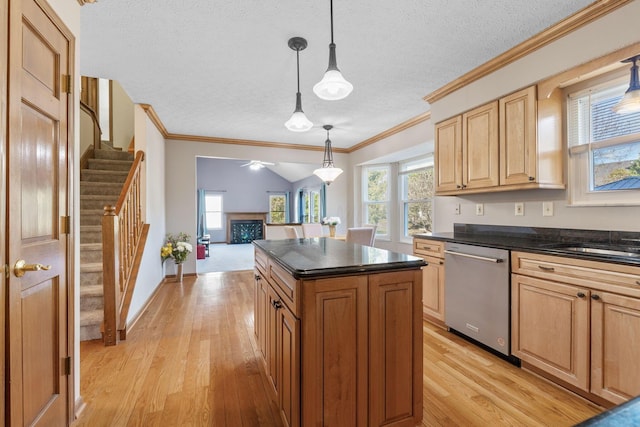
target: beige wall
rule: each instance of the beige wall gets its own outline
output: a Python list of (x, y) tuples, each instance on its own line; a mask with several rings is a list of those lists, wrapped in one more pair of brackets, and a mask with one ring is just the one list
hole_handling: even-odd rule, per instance
[(126, 151), (134, 134), (134, 105), (130, 98), (122, 86), (116, 81), (112, 81), (112, 107), (113, 105), (112, 129), (113, 133), (112, 140), (114, 147), (119, 147)]
[[(640, 41), (637, 19), (640, 14), (640, 1), (637, 0), (499, 70), (433, 103), (432, 108), (432, 118), (435, 123), (486, 102), (636, 42)], [(640, 207), (619, 206), (597, 207), (568, 207), (567, 192), (555, 190), (534, 190), (459, 197), (438, 197), (435, 202), (434, 231), (439, 232), (452, 231), (454, 223), (471, 223), (550, 227), (640, 231), (640, 222), (633, 219), (640, 217)], [(542, 201), (552, 201), (554, 205), (554, 217), (542, 217)], [(514, 206), (515, 202), (524, 202), (525, 216), (514, 216)], [(634, 190), (628, 193), (630, 201), (640, 204), (640, 193)], [(475, 203), (484, 203), (484, 216), (475, 216)], [(456, 204), (461, 205), (461, 215), (453, 215)]]

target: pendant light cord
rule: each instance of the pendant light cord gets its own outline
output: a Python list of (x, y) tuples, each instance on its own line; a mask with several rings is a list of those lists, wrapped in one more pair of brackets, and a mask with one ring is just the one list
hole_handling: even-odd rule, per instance
[(298, 94), (300, 92), (300, 88), (299, 67), (299, 53), (300, 49), (298, 48), (296, 48), (297, 62), (297, 90)]
[(333, 25), (333, 4), (332, 0), (330, 0), (330, 12), (331, 30), (331, 44), (334, 44), (334, 40)]

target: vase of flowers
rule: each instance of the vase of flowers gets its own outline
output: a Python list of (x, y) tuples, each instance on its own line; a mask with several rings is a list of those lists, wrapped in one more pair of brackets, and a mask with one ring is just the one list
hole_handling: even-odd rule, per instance
[(336, 229), (336, 225), (340, 224), (341, 222), (339, 217), (324, 217), (322, 220), (322, 224), (328, 226), (329, 228), (330, 237), (335, 237)]
[(183, 263), (186, 261), (188, 254), (192, 252), (193, 248), (189, 242), (190, 236), (182, 232), (175, 235), (171, 234), (167, 234), (165, 242), (161, 249), (161, 256), (163, 264), (169, 258), (173, 259), (176, 266), (176, 281), (182, 282), (183, 276)]

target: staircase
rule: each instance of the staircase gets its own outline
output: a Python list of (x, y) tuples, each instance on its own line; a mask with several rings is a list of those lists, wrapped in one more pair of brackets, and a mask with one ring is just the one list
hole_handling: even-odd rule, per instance
[(133, 155), (127, 152), (110, 149), (100, 149), (94, 151), (94, 158), (88, 159), (88, 167), (80, 171), (80, 341), (102, 338), (101, 325), (104, 319), (104, 306), (102, 272), (102, 236), (101, 225), (104, 205), (115, 205), (133, 162)]

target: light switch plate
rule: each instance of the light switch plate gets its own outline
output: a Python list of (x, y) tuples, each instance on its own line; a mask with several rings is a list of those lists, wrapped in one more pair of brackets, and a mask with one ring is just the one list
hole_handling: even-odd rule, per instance
[(477, 216), (481, 216), (484, 215), (484, 205), (480, 203), (478, 204), (476, 204), (476, 214)]
[(542, 215), (545, 216), (553, 216), (553, 202), (549, 202), (543, 202), (542, 207)]
[(520, 202), (516, 202), (515, 205), (514, 212), (515, 216), (523, 216), (524, 214), (524, 203)]

